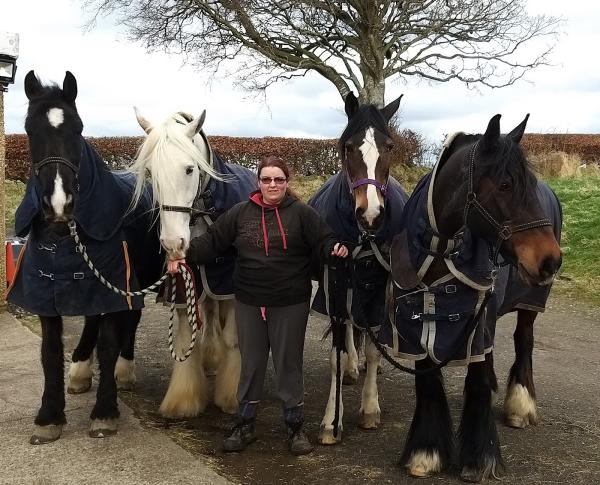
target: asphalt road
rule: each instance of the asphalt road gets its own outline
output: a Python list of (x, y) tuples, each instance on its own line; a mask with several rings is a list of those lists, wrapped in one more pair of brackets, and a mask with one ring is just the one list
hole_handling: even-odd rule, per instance
[[(334, 447), (318, 447), (311, 455), (298, 458), (289, 456), (286, 447), (280, 405), (274, 397), (271, 369), (265, 384), (265, 399), (261, 406), (257, 427), (259, 439), (242, 454), (224, 455), (220, 450), (221, 441), (233, 419), (212, 406), (199, 418), (181, 421), (165, 420), (156, 413), (168, 384), (172, 362), (167, 349), (167, 310), (151, 303), (144, 314), (138, 334), (136, 359), (138, 382), (134, 392), (121, 392), (121, 396), (146, 426), (159, 429), (190, 452), (206, 456), (220, 474), (245, 484), (289, 484), (420, 483), (459, 483), (456, 470), (450, 469), (434, 479), (412, 480), (397, 464), (413, 412), (414, 396), (412, 377), (395, 371), (387, 363), (379, 377), (382, 427), (375, 431), (362, 431), (356, 427), (362, 376), (358, 385), (344, 387), (345, 414), (344, 443)], [(496, 409), (503, 456), (507, 464), (504, 483), (550, 484), (600, 484), (600, 311), (576, 303), (553, 299), (547, 313), (537, 318), (534, 368), (540, 423), (525, 430), (507, 428), (499, 422), (503, 392), (496, 396)], [(325, 323), (311, 316), (307, 337), (305, 367), (307, 429), (311, 438), (316, 439), (329, 388), (328, 341), (320, 340)], [(495, 358), (496, 370), (502, 388), (513, 358), (512, 334), (516, 316), (508, 315), (498, 322)], [(456, 368), (445, 371), (447, 393), (455, 425), (459, 419), (465, 370)], [(77, 320), (70, 320), (65, 327), (66, 346), (71, 350), (81, 328)]]

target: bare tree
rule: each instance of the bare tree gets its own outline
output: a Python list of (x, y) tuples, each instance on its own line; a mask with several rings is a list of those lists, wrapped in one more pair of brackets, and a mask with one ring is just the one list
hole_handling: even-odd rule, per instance
[(193, 63), (216, 70), (235, 58), (235, 76), (244, 87), (263, 90), (273, 83), (315, 71), (333, 83), (343, 98), (352, 89), (358, 91), (361, 101), (383, 105), (386, 79), (414, 76), (440, 82), (459, 80), (470, 86), (481, 85), (500, 87), (511, 85), (531, 69), (548, 64), (560, 19), (543, 15), (531, 16), (526, 11), (526, 0), (349, 0), (345, 1), (323, 0), (295, 1), (271, 0), (82, 0), (92, 15), (90, 26), (99, 16), (116, 13), (120, 23), (126, 26), (132, 40), (141, 41), (149, 49), (184, 53)]

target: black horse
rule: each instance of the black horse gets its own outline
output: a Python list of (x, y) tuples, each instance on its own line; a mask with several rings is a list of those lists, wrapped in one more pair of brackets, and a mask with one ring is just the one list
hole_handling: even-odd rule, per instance
[(448, 363), (469, 365), (464, 390), (464, 405), (459, 428), (459, 464), (463, 480), (476, 482), (497, 474), (502, 466), (500, 447), (492, 410), (492, 391), (498, 390), (493, 365), (493, 344), (496, 321), (499, 316), (512, 311), (518, 311), (518, 321), (514, 339), (516, 358), (510, 372), (505, 403), (506, 420), (510, 426), (523, 427), (536, 422), (537, 417), (532, 369), (533, 325), (537, 313), (544, 310), (553, 278), (561, 265), (560, 236), (562, 217), (560, 203), (549, 187), (535, 177), (520, 146), (528, 117), (506, 136), (500, 135), (499, 114), (491, 119), (484, 135), (457, 134), (448, 140), (434, 170), (419, 183), (405, 207), (401, 233), (394, 238), (391, 261), (395, 285), (396, 324), (399, 335), (398, 342), (401, 355), (416, 361), (416, 409), (401, 460), (412, 476), (426, 477), (450, 465), (454, 456), (453, 430), (439, 366)]
[[(388, 123), (399, 107), (401, 96), (382, 109), (372, 105), (361, 105), (353, 94), (349, 93), (345, 100), (345, 110), (349, 121), (340, 138), (338, 146), (343, 169), (327, 181), (309, 202), (352, 251), (352, 257), (325, 266), (319, 288), (313, 304), (313, 311), (328, 315), (340, 324), (332, 327), (331, 371), (332, 375), (329, 399), (321, 425), (320, 444), (333, 445), (341, 440), (343, 406), (338, 374), (352, 381), (358, 379), (358, 359), (357, 350), (367, 325), (376, 333), (386, 320), (386, 294), (390, 283), (389, 250), (393, 235), (397, 232), (404, 204), (408, 197), (398, 182), (389, 175), (391, 154), (393, 143)], [(367, 370), (359, 413), (359, 427), (366, 429), (376, 429), (380, 423), (380, 412), (377, 384), (377, 377), (380, 355), (370, 338), (365, 343)], [(341, 353), (338, 366), (337, 351)]]
[(15, 280), (8, 293), (8, 301), (38, 315), (42, 326), (41, 356), (44, 373), (44, 390), (41, 407), (35, 419), (36, 428), (30, 443), (41, 444), (59, 439), (65, 422), (64, 359), (62, 338), (63, 316), (85, 315), (85, 324), (81, 339), (73, 354), (68, 392), (86, 392), (91, 385), (93, 349), (97, 342), (100, 376), (96, 403), (91, 414), (90, 437), (102, 437), (116, 433), (119, 413), (117, 403), (117, 383), (126, 388), (133, 384), (133, 355), (135, 334), (143, 305), (143, 297), (122, 297), (101, 284), (78, 251), (68, 225), (74, 223), (89, 257), (108, 281), (125, 290), (136, 290), (159, 278), (162, 260), (156, 227), (152, 227), (151, 199), (134, 210), (129, 210), (136, 177), (125, 172), (112, 172), (82, 136), (83, 125), (76, 108), (77, 84), (74, 76), (67, 71), (62, 87), (42, 85), (32, 70), (25, 77), (25, 90), (29, 103), (25, 127), (28, 135), (32, 169), (25, 196), (16, 213), (16, 233), (29, 239), (20, 256)]

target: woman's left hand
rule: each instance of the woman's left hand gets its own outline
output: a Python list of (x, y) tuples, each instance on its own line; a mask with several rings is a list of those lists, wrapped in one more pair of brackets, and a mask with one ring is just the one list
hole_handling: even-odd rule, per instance
[(185, 263), (185, 259), (171, 260), (169, 259), (167, 263), (167, 269), (168, 273), (173, 274), (175, 274), (179, 272), (179, 264), (183, 264)]
[(333, 249), (330, 255), (339, 257), (344, 258), (348, 256), (349, 252), (346, 246), (340, 243), (336, 243), (333, 248)]

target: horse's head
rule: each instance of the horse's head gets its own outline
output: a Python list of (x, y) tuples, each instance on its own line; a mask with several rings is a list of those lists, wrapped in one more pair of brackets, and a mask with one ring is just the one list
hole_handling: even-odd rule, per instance
[(385, 196), (389, 174), (390, 156), (393, 144), (388, 127), (389, 121), (399, 107), (401, 96), (380, 110), (373, 105), (361, 105), (351, 91), (345, 98), (345, 110), (348, 117), (348, 123), (339, 140), (339, 150), (342, 161), (342, 165), (348, 179), (349, 189), (354, 196), (356, 218), (361, 228), (369, 232), (376, 231), (382, 223), (385, 207)]
[(73, 217), (75, 198), (78, 191), (78, 173), (81, 156), (83, 124), (77, 112), (75, 101), (77, 94), (77, 83), (75, 77), (67, 70), (62, 89), (55, 85), (46, 86), (41, 84), (32, 70), (25, 76), (25, 91), (29, 104), (25, 125), (28, 137), (33, 170), (33, 174), (37, 179), (41, 193), (43, 214), (47, 222), (56, 223), (66, 222)]
[[(446, 184), (444, 199), (448, 200), (448, 214), (453, 210), (456, 218), (456, 206), (462, 213), (461, 218), (470, 231), (495, 247), (505, 259), (518, 268), (520, 274), (524, 281), (532, 285), (545, 285), (552, 281), (562, 262), (560, 246), (555, 236), (552, 225), (538, 195), (538, 184), (520, 144), (529, 115), (507, 135), (500, 135), (500, 115), (496, 115), (490, 121), (484, 135), (459, 135), (452, 144), (449, 157), (445, 163), (444, 174), (440, 173), (440, 185)], [(463, 185), (459, 191), (457, 186), (448, 182), (459, 172), (463, 172)]]
[(176, 113), (159, 125), (154, 126), (142, 116), (136, 108), (136, 115), (138, 122), (147, 135), (131, 168), (137, 175), (137, 182), (135, 200), (139, 200), (147, 174), (151, 177), (154, 201), (160, 209), (160, 240), (170, 259), (177, 259), (185, 257), (190, 241), (190, 223), (193, 205), (209, 175), (216, 176), (211, 164), (209, 149), (201, 130), (205, 117), (205, 111), (197, 118), (182, 112)]

